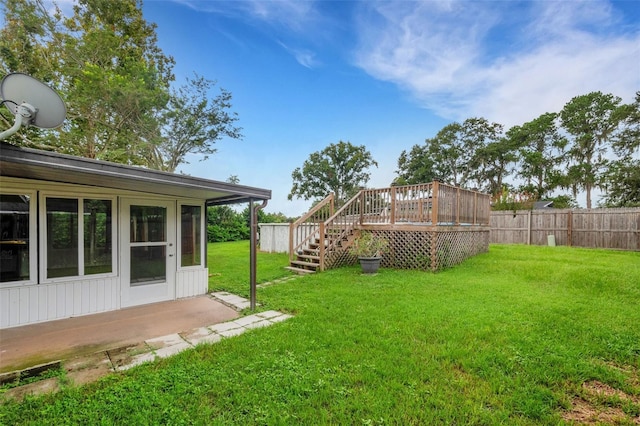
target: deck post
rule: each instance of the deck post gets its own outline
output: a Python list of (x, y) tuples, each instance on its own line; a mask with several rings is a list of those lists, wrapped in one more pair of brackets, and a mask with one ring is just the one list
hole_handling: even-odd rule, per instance
[(474, 192), (474, 196), (473, 215), (473, 225), (477, 225), (477, 212), (478, 206), (477, 197), (478, 193), (476, 192)]
[(390, 222), (391, 224), (395, 224), (395, 219), (396, 199), (396, 187), (392, 186), (391, 188), (391, 192), (390, 209), (391, 210), (390, 215)]
[(431, 217), (432, 226), (436, 226), (438, 223), (438, 214), (439, 206), (438, 208), (439, 190), (439, 184), (438, 180), (433, 182), (432, 207), (432, 219)]
[(320, 271), (324, 271), (325, 251), (325, 235), (326, 237), (325, 228), (325, 222), (320, 222), (319, 225), (319, 267)]
[(455, 225), (459, 225), (460, 223), (460, 188), (461, 187), (457, 186), (456, 191), (456, 202), (457, 200), (456, 207), (456, 216)]

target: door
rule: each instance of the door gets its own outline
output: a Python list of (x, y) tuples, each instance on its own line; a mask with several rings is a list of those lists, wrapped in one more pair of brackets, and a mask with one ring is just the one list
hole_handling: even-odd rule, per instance
[(122, 298), (121, 303), (124, 307), (175, 299), (176, 244), (175, 211), (175, 202), (153, 200), (145, 201), (140, 200), (124, 199), (121, 205), (122, 230), (121, 237), (121, 258)]

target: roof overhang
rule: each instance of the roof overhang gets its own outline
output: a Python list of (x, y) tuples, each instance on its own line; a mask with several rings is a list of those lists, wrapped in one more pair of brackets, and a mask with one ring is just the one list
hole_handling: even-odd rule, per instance
[(0, 176), (42, 180), (46, 181), (141, 192), (183, 198), (192, 198), (205, 200), (208, 205), (231, 204), (271, 199), (271, 190), (257, 188), (154, 170), (56, 153), (19, 147), (0, 142)]

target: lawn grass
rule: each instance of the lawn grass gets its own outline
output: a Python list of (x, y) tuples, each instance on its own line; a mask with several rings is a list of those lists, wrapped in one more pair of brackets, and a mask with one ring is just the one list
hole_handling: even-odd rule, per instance
[[(250, 246), (248, 241), (243, 241), (216, 243), (210, 243), (207, 248), (208, 254), (208, 265), (210, 272), (209, 291), (215, 291), (223, 290), (248, 298), (250, 290), (249, 286), (250, 262), (249, 254)], [(258, 284), (291, 275), (291, 273), (283, 268), (288, 265), (288, 253), (271, 253), (257, 252), (257, 275), (256, 280)]]
[[(260, 307), (292, 313), (295, 317), (277, 325), (253, 331), (109, 377), (87, 386), (67, 388), (58, 394), (0, 405), (0, 424), (483, 424), (533, 425), (562, 423), (562, 415), (581, 400), (602, 411), (617, 409), (616, 423), (634, 424), (640, 411), (640, 253), (558, 247), (498, 246), (453, 268), (437, 273), (383, 269), (376, 276), (363, 276), (357, 267), (342, 268), (258, 289)], [(241, 290), (246, 285), (238, 272), (224, 271), (210, 260), (213, 287)], [(586, 383), (619, 390), (620, 394), (592, 395)], [(259, 279), (282, 273), (273, 264), (273, 272), (261, 272), (262, 260), (258, 272)], [(224, 246), (213, 249), (222, 267)]]

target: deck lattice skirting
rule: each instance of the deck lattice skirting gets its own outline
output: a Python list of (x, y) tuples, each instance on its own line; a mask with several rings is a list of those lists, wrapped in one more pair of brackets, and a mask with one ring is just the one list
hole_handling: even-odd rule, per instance
[(350, 251), (350, 247), (356, 237), (363, 231), (368, 231), (387, 239), (390, 244), (389, 250), (383, 257), (381, 266), (403, 269), (412, 269), (436, 271), (457, 264), (474, 255), (488, 251), (490, 235), (489, 219), (490, 209), (490, 195), (433, 182), (426, 184), (363, 190), (335, 212), (332, 194), (290, 226), (290, 269), (300, 273), (306, 273), (355, 264), (357, 259)]

